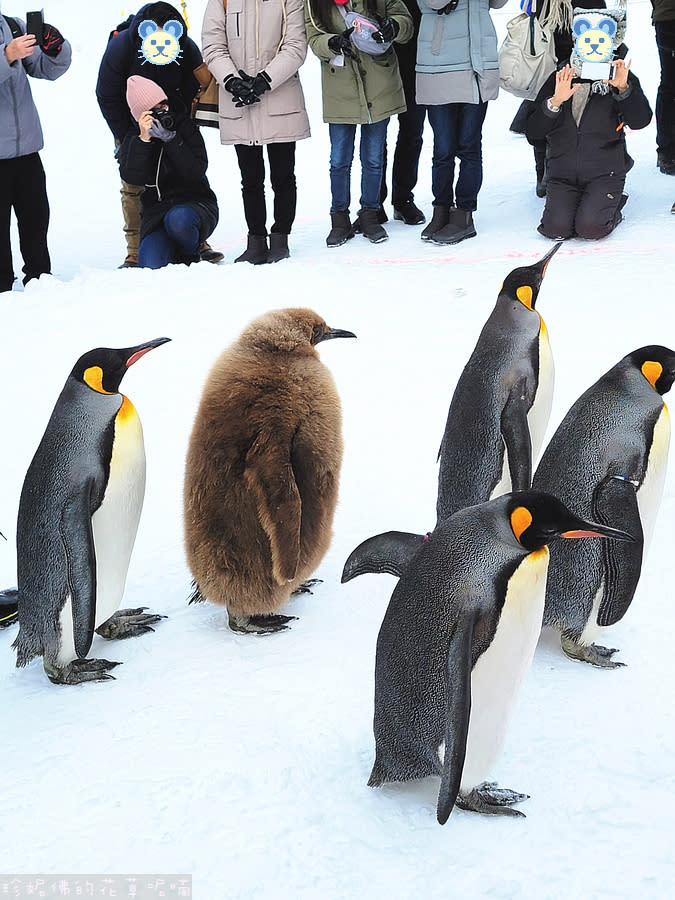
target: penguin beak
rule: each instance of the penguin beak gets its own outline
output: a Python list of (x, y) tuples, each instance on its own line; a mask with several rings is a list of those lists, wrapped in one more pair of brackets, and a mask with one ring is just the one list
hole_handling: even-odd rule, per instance
[(349, 331), (338, 329), (330, 329), (317, 339), (315, 343), (318, 343), (327, 340), (337, 338), (356, 338), (355, 334)]
[(597, 523), (578, 520), (578, 524), (583, 527), (560, 533), (561, 538), (568, 538), (573, 539), (595, 537), (605, 538), (629, 542), (634, 542), (635, 538), (627, 532), (601, 525)]
[(144, 355), (151, 350), (164, 344), (170, 341), (172, 339), (166, 337), (162, 337), (127, 349), (126, 353), (128, 354), (126, 364), (127, 369), (136, 362)]
[(547, 267), (550, 261), (553, 256), (563, 244), (563, 241), (558, 241), (553, 247), (537, 264), (537, 268), (541, 268), (541, 276), (542, 280), (545, 275)]

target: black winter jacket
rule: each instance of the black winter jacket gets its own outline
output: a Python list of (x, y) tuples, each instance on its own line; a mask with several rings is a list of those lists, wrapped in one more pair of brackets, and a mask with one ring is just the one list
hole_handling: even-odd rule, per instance
[(205, 175), (208, 163), (206, 150), (203, 138), (194, 122), (184, 114), (176, 114), (176, 137), (167, 143), (153, 137), (149, 142), (142, 142), (137, 122), (128, 132), (118, 150), (117, 156), (122, 180), (132, 185), (144, 185), (145, 189), (142, 195), (141, 240), (160, 226), (166, 213), (177, 204), (187, 204), (198, 212), (202, 220), (199, 240), (204, 241), (215, 228), (218, 221), (218, 209), (216, 197)]
[(96, 89), (96, 94), (101, 112), (117, 141), (122, 141), (133, 122), (126, 99), (127, 79), (133, 75), (140, 75), (158, 83), (175, 106), (178, 101), (186, 111), (190, 109), (192, 101), (200, 85), (193, 73), (203, 61), (200, 49), (188, 35), (184, 20), (177, 9), (166, 3), (166, 14), (182, 23), (184, 30), (179, 42), (182, 52), (180, 59), (167, 65), (151, 65), (140, 54), (141, 40), (138, 34), (138, 26), (146, 18), (145, 11), (151, 4), (146, 4), (138, 12), (127, 29), (120, 32), (109, 41), (100, 65)]
[(549, 111), (546, 101), (553, 96), (555, 89), (555, 72), (546, 81), (532, 105), (526, 124), (526, 136), (530, 143), (547, 138), (547, 177), (577, 183), (585, 183), (597, 177), (610, 174), (625, 175), (634, 164), (627, 151), (623, 125), (635, 130), (648, 126), (652, 116), (651, 108), (636, 76), (629, 72), (627, 89), (622, 95), (611, 86), (608, 94), (591, 93), (578, 127), (572, 114), (572, 98), (564, 102), (557, 113)]

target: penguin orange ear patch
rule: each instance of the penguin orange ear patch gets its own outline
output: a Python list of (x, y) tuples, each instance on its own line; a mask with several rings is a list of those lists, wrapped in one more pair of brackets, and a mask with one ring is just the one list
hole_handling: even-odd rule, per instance
[(83, 374), (83, 380), (89, 387), (98, 392), (104, 394), (110, 393), (103, 388), (102, 380), (103, 376), (103, 371), (100, 366), (93, 366), (86, 369)]
[(530, 309), (532, 309), (533, 290), (530, 286), (525, 285), (520, 287), (516, 291), (516, 296), (524, 305)]
[(655, 387), (657, 382), (663, 371), (663, 367), (659, 362), (653, 361), (645, 361), (641, 368), (642, 373), (652, 386)]
[(525, 530), (529, 527), (532, 522), (532, 515), (526, 507), (520, 506), (513, 510), (510, 517), (511, 525), (514, 535), (520, 543), (520, 537)]

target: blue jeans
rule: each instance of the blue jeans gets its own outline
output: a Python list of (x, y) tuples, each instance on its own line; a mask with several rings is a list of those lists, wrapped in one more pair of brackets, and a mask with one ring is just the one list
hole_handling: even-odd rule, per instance
[[(434, 205), (447, 206), (455, 205), (465, 211), (475, 211), (477, 207), (477, 198), (482, 182), (482, 127), (487, 109), (487, 101), (476, 104), (454, 103), (427, 106), (427, 112), (434, 136), (432, 167), (432, 191), (434, 198)], [(453, 194), (455, 158), (460, 160), (459, 177)]]
[(172, 262), (180, 262), (197, 261), (200, 242), (199, 233), (201, 222), (199, 214), (189, 205), (175, 205), (164, 216), (163, 225), (143, 238), (139, 248), (138, 267), (156, 269), (161, 268)]
[[(385, 142), (389, 118), (379, 122), (361, 125), (360, 151), (361, 169), (361, 208), (380, 209), (380, 189), (382, 178)], [(332, 124), (328, 125), (331, 144), (330, 163), (330, 175), (332, 202), (330, 212), (349, 211), (350, 201), (351, 169), (354, 153), (355, 136), (357, 126), (353, 124)]]

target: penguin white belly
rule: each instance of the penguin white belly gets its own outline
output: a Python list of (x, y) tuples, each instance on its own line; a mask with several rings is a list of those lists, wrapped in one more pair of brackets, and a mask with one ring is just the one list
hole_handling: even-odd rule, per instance
[[(539, 361), (538, 384), (533, 403), (527, 415), (527, 419), (532, 451), (532, 463), (533, 471), (542, 446), (548, 423), (552, 406), (554, 382), (554, 364), (546, 329), (542, 319), (540, 328), (539, 343)], [(504, 448), (502, 472), (500, 480), (491, 493), (490, 499), (500, 496), (511, 491), (512, 487), (507, 451), (504, 443)]]
[(528, 413), (528, 423), (531, 440), (533, 469), (535, 468), (548, 426), (552, 405), (555, 373), (553, 359), (546, 328), (542, 319), (539, 338), (539, 362), (538, 385), (533, 404)]
[(656, 517), (662, 496), (666, 474), (670, 437), (670, 423), (668, 410), (664, 403), (663, 409), (655, 425), (644, 478), (643, 482), (637, 493), (638, 507), (644, 535), (644, 552), (646, 553), (652, 538)]
[(525, 558), (509, 581), (506, 598), (493, 640), (488, 648), (477, 661), (471, 676), (471, 708), (465, 760), (460, 789), (464, 794), (487, 779), (504, 743), (507, 727), (517, 700), (519, 689), (532, 661), (542, 625), (549, 554), (546, 547)]
[(145, 457), (143, 435), (141, 423), (131, 402), (126, 397), (115, 421), (115, 430), (108, 482), (102, 503), (92, 517), (92, 526), (96, 558), (97, 587), (95, 628), (105, 621), (119, 608), (124, 591), (127, 572), (142, 508), (145, 488)]

